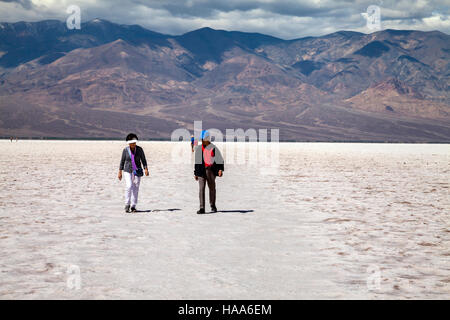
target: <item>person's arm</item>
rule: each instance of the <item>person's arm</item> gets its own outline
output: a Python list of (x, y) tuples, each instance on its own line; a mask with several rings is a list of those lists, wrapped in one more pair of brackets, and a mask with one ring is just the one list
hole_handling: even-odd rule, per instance
[(122, 153), (122, 155), (120, 163), (118, 175), (118, 179), (121, 180), (122, 178), (122, 170), (123, 172), (126, 156), (125, 148)]
[(147, 176), (149, 176), (148, 168), (144, 150), (142, 148), (140, 149), (142, 152), (141, 157), (141, 161), (144, 168), (145, 174)]
[(214, 152), (215, 157), (215, 161), (218, 171), (218, 175), (220, 178), (223, 174), (224, 168), (224, 160), (220, 151), (216, 145)]
[(195, 180), (198, 180), (198, 177), (202, 175), (201, 170), (201, 168), (203, 164), (203, 154), (201, 146), (197, 146), (195, 150), (194, 161), (194, 176)]

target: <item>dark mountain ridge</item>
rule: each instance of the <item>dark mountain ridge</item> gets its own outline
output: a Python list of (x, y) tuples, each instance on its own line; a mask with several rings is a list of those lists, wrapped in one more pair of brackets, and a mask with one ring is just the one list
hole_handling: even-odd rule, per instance
[[(450, 62), (450, 36), (440, 32), (385, 30), (367, 34), (349, 31), (340, 31), (324, 36), (285, 40), (262, 34), (204, 28), (176, 36), (157, 33), (135, 25), (120, 25), (98, 18), (81, 24), (81, 30), (68, 30), (63, 22), (52, 20), (37, 22), (0, 23), (0, 135), (55, 136), (63, 137), (120, 136), (127, 131), (126, 124), (117, 125), (117, 118), (131, 119), (139, 115), (139, 131), (144, 137), (169, 138), (171, 129), (180, 126), (191, 127), (194, 120), (204, 120), (205, 126), (220, 128), (280, 128), (281, 139), (297, 140), (432, 141), (450, 141), (449, 108)], [(143, 126), (145, 122), (152, 123), (151, 128)], [(35, 117), (24, 116), (27, 111)]]

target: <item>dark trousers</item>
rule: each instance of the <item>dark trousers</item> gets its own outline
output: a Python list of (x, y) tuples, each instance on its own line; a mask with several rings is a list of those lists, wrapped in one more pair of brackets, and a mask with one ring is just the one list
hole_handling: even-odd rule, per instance
[(215, 206), (216, 196), (215, 179), (216, 177), (214, 173), (210, 168), (206, 168), (206, 178), (204, 177), (200, 177), (198, 178), (199, 184), (199, 190), (200, 208), (203, 209), (205, 208), (205, 192), (206, 184), (208, 185), (209, 193), (209, 198), (210, 204), (211, 206)]

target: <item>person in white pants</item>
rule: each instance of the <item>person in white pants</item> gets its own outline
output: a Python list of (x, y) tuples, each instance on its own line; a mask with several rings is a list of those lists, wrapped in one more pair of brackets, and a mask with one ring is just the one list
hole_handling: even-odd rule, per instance
[(136, 208), (137, 203), (138, 201), (138, 197), (140, 182), (141, 177), (137, 176), (132, 173), (124, 172), (124, 176), (126, 185), (125, 196), (125, 205), (127, 206), (131, 206), (131, 208)]
[(145, 175), (149, 175), (145, 154), (142, 148), (136, 145), (138, 139), (136, 134), (131, 133), (126, 137), (126, 141), (129, 146), (123, 149), (123, 150), (119, 168), (118, 179), (121, 180), (124, 174), (126, 184), (125, 203), (125, 212), (137, 212), (136, 207), (138, 200), (138, 196), (141, 176)]

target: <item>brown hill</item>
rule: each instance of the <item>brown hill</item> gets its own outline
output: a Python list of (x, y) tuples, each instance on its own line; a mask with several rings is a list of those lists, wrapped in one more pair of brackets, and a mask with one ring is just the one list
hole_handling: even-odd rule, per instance
[[(0, 76), (0, 136), (121, 137), (130, 130), (135, 131), (145, 138), (169, 138), (172, 130), (179, 127), (192, 128), (193, 120), (204, 120), (204, 127), (227, 128), (279, 128), (281, 139), (325, 141), (335, 140), (408, 141), (450, 141), (449, 86), (449, 71), (450, 37), (440, 32), (428, 32), (387, 30), (367, 35), (354, 32), (340, 32), (322, 37), (312, 37), (287, 41), (259, 34), (223, 31), (206, 28), (175, 37), (155, 33), (136, 26), (124, 26), (100, 21), (83, 24), (81, 32), (70, 33), (55, 22), (39, 24), (39, 33), (33, 23), (21, 25), (9, 24), (0, 31), (0, 63), (3, 67)], [(39, 50), (35, 53), (25, 40), (33, 39)]]
[(444, 103), (424, 99), (423, 95), (419, 93), (416, 89), (395, 78), (391, 78), (367, 89), (355, 96), (346, 100), (351, 103), (352, 108), (377, 113), (384, 113), (388, 115), (392, 115), (408, 117), (423, 118), (433, 119), (447, 121), (450, 117), (448, 105)]

